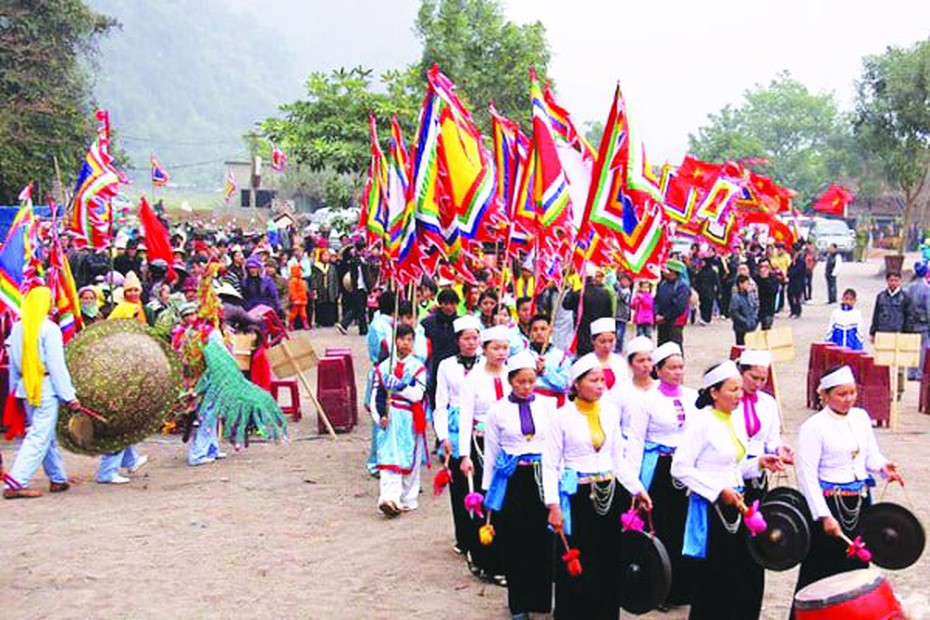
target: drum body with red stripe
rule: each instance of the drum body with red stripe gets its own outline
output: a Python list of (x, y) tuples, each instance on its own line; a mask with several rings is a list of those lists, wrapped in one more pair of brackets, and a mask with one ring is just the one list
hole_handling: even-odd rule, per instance
[(795, 597), (795, 620), (904, 620), (903, 611), (890, 585), (878, 571), (871, 569), (864, 569), (837, 574), (809, 585), (798, 592)]

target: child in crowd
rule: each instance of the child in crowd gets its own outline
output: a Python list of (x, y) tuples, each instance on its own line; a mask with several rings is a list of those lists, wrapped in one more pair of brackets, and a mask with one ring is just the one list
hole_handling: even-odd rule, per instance
[(633, 319), (636, 326), (636, 336), (641, 336), (652, 337), (652, 329), (655, 322), (654, 301), (651, 282), (644, 280), (639, 283), (637, 292), (633, 297), (630, 303), (631, 309), (633, 313)]
[(844, 290), (840, 308), (833, 310), (829, 320), (826, 341), (856, 351), (864, 350), (864, 333), (865, 333), (861, 311), (855, 307), (857, 299), (856, 291), (852, 288)]
[(631, 319), (632, 281), (631, 277), (625, 273), (620, 273), (614, 288), (616, 295), (616, 309), (615, 313), (616, 335), (615, 353), (621, 353), (624, 345), (627, 325)]
[(302, 271), (300, 265), (294, 263), (290, 268), (290, 278), (288, 284), (288, 294), (290, 306), (288, 317), (288, 327), (292, 330), (296, 329), (296, 320), (299, 315), (302, 328), (307, 330), (310, 327), (307, 314), (308, 294), (307, 285), (302, 276)]

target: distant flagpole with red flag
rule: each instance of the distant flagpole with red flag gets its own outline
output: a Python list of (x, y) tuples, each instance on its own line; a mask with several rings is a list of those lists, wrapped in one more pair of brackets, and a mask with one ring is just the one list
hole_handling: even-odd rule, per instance
[(813, 210), (822, 213), (839, 217), (846, 217), (846, 210), (853, 200), (854, 196), (850, 191), (834, 183), (825, 192), (813, 205)]
[(278, 173), (283, 172), (287, 165), (287, 156), (275, 143), (271, 143), (272, 150), (271, 161), (272, 170)]

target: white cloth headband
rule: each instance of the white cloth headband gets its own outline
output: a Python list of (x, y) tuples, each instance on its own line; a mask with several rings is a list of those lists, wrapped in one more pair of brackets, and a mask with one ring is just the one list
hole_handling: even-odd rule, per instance
[(653, 363), (658, 364), (663, 360), (674, 355), (682, 356), (682, 351), (679, 345), (672, 341), (664, 343), (653, 351), (652, 355)]
[(734, 362), (729, 360), (722, 363), (704, 374), (703, 379), (703, 387), (707, 389), (731, 378), (740, 378), (739, 370)]
[(580, 377), (591, 370), (596, 368), (600, 368), (601, 364), (594, 353), (589, 353), (574, 362), (570, 370), (570, 377), (572, 382), (574, 382)]
[(770, 351), (764, 350), (760, 350), (744, 349), (741, 354), (739, 360), (740, 365), (747, 366), (753, 366), (770, 367), (772, 356)]
[(849, 366), (843, 366), (828, 374), (823, 376), (819, 383), (818, 390), (826, 390), (841, 385), (855, 384), (856, 380)]
[(525, 350), (516, 354), (508, 359), (506, 364), (507, 372), (509, 373), (524, 369), (531, 369), (535, 371), (537, 366), (535, 356), (527, 350)]
[(609, 317), (605, 317), (593, 321), (590, 325), (590, 331), (592, 338), (602, 333), (610, 333), (612, 334), (616, 332), (616, 324), (614, 319)]
[(492, 341), (499, 341), (510, 342), (510, 331), (508, 327), (501, 325), (497, 325), (483, 330), (480, 334), (480, 340), (482, 344)]
[(455, 333), (459, 333), (468, 329), (473, 329), (480, 332), (481, 328), (481, 324), (477, 317), (468, 315), (457, 318), (453, 322), (453, 329)]

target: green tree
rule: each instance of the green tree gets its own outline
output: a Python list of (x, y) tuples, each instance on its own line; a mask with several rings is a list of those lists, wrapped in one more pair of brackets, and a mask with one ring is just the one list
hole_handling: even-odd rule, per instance
[(53, 187), (55, 157), (64, 170), (77, 169), (94, 129), (87, 72), (80, 60), (92, 58), (99, 38), (116, 25), (114, 20), (94, 12), (79, 0), (7, 0), (0, 4), (0, 93), (0, 203), (13, 203), (19, 191), (29, 182), (39, 181), (40, 198)]
[[(888, 48), (884, 54), (865, 57), (863, 64), (863, 73), (857, 84), (855, 111), (855, 136), (869, 163), (881, 171), (887, 183), (904, 197), (904, 230), (911, 223), (918, 200), (927, 183), (930, 166), (930, 40), (925, 40), (909, 48)], [(901, 235), (899, 251), (903, 251), (905, 236)]]
[(372, 86), (372, 70), (357, 67), (349, 70), (342, 68), (327, 74), (319, 72), (311, 74), (306, 84), (306, 98), (279, 106), (285, 117), (270, 117), (261, 124), (263, 133), (282, 147), (299, 164), (315, 171), (326, 170), (361, 176), (366, 173), (370, 159), (369, 111), (373, 112), (378, 122), (379, 134), (384, 148), (390, 129), (391, 116), (396, 114), (405, 130), (405, 136), (408, 141), (416, 119), (419, 97), (412, 86), (417, 78), (412, 72), (390, 72), (380, 77), (384, 90), (379, 92)]
[(496, 0), (423, 0), (417, 19), (415, 29), (423, 44), (423, 55), (419, 67), (422, 77), (434, 63), (456, 83), (461, 95), (469, 106), (480, 128), (486, 132), (490, 125), (487, 105), (492, 102), (501, 113), (529, 128), (532, 119), (528, 98), (528, 69), (533, 65), (542, 79), (546, 77), (550, 54), (544, 26), (539, 22), (518, 26), (504, 19), (500, 3)]
[(855, 154), (849, 125), (839, 111), (832, 94), (813, 94), (802, 84), (785, 72), (780, 74), (766, 86), (759, 85), (744, 93), (744, 101), (740, 107), (726, 106), (719, 113), (709, 115), (709, 124), (700, 128), (697, 133), (689, 135), (690, 150), (697, 157), (711, 161), (738, 160), (746, 158), (764, 158), (770, 163), (756, 168), (798, 192), (798, 202), (803, 204), (814, 200), (828, 184), (846, 173), (852, 166)]

